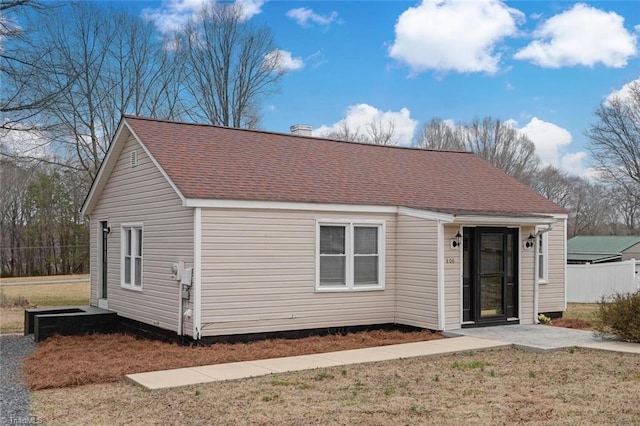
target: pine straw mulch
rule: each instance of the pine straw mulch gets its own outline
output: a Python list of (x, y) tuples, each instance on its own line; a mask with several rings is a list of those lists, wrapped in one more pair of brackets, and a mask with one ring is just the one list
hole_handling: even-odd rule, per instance
[(128, 374), (232, 362), (292, 356), (439, 339), (443, 338), (442, 334), (426, 330), (413, 332), (375, 330), (341, 335), (315, 336), (297, 339), (276, 339), (257, 341), (248, 343), (216, 344), (209, 346), (189, 347), (171, 343), (141, 339), (125, 334), (74, 336), (55, 336), (40, 344), (37, 350), (24, 360), (23, 367), (27, 385), (32, 390), (66, 387), (96, 383), (120, 382)]
[(552, 320), (550, 325), (559, 327), (577, 329), (589, 330), (593, 329), (593, 324), (589, 321), (579, 318), (558, 318)]

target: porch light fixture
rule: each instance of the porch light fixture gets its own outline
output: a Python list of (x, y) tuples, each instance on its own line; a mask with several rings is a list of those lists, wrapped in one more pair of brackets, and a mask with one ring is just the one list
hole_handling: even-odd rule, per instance
[(535, 237), (531, 232), (525, 243), (525, 248), (528, 249), (532, 248), (534, 246), (535, 242)]
[(462, 242), (462, 236), (459, 231), (458, 231), (456, 235), (451, 240), (451, 247), (455, 249), (456, 248), (460, 246)]

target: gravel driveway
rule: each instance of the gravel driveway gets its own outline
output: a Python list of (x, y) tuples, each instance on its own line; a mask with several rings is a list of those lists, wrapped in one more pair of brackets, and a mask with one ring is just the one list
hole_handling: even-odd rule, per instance
[(22, 358), (30, 354), (36, 349), (36, 345), (30, 336), (23, 336), (9, 335), (0, 337), (0, 425), (31, 424), (37, 423), (37, 419), (30, 418), (29, 403), (29, 391), (25, 389), (21, 374)]

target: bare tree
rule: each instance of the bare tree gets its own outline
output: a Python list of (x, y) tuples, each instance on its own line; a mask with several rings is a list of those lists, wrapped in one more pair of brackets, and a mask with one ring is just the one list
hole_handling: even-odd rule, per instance
[(396, 131), (396, 125), (394, 120), (383, 121), (381, 117), (374, 117), (364, 125), (364, 130), (360, 127), (353, 127), (345, 120), (340, 121), (335, 129), (325, 132), (320, 136), (332, 139), (354, 142), (367, 143), (371, 144), (393, 146), (398, 145), (399, 141), (399, 137)]
[(269, 28), (265, 26), (258, 26), (245, 19), (241, 3), (213, 2), (204, 6), (201, 12), (184, 30), (177, 45), (183, 55), (187, 72), (185, 76), (185, 89), (191, 99), (185, 100), (189, 103), (188, 113), (191, 118), (197, 121), (206, 121), (212, 124), (237, 127), (256, 128), (259, 122), (259, 105), (262, 97), (275, 91), (279, 80), (283, 73), (280, 62), (280, 56), (275, 47), (274, 38)]
[(419, 147), (433, 149), (462, 150), (471, 151), (505, 172), (527, 184), (531, 183), (539, 166), (539, 159), (535, 152), (535, 146), (532, 141), (509, 124), (497, 119), (487, 117), (481, 120), (476, 118), (471, 123), (452, 126), (437, 118), (432, 120), (424, 126), (418, 142)]
[(422, 131), (417, 140), (417, 146), (424, 149), (443, 150), (455, 150), (453, 151), (465, 150), (464, 139), (460, 126), (456, 126), (446, 122), (437, 116), (423, 126)]
[(596, 111), (597, 122), (592, 125), (586, 134), (590, 141), (590, 148), (592, 155), (605, 178), (615, 182), (629, 193), (636, 197), (636, 203), (640, 198), (640, 79), (630, 84), (627, 96), (615, 96), (602, 103)]
[(563, 207), (568, 207), (571, 203), (574, 190), (576, 185), (581, 179), (575, 176), (571, 176), (567, 173), (553, 166), (547, 166), (538, 172), (537, 177), (532, 183), (532, 188), (550, 200)]
[(578, 178), (574, 187), (574, 191), (570, 205), (568, 207), (570, 212), (568, 222), (568, 236), (571, 237), (577, 235), (605, 235), (611, 233), (611, 204), (609, 196), (610, 194), (609, 190), (606, 186), (598, 184), (593, 184), (583, 179)]
[(51, 92), (42, 93), (31, 90), (32, 86), (43, 72), (42, 62), (43, 58), (52, 48), (47, 45), (41, 45), (31, 36), (36, 31), (29, 25), (20, 24), (16, 21), (21, 17), (27, 23), (33, 15), (38, 19), (48, 15), (56, 7), (34, 0), (0, 0), (0, 81), (2, 81), (2, 90), (0, 94), (0, 112), (3, 116), (0, 120), (0, 130), (10, 130), (18, 132), (26, 132), (36, 129), (42, 129), (42, 125), (36, 125), (29, 121), (40, 109), (54, 102), (61, 91), (69, 87), (75, 76), (61, 72), (62, 66), (51, 67), (47, 70), (48, 74), (57, 79), (60, 83), (61, 90)]
[(345, 141), (366, 143), (367, 139), (365, 135), (361, 133), (359, 128), (351, 128), (345, 120), (341, 120), (334, 129), (321, 134), (320, 136), (326, 138)]
[[(174, 58), (175, 52), (168, 51), (155, 35), (153, 25), (124, 10), (99, 7), (89, 2), (80, 2), (58, 7), (36, 22), (40, 28), (38, 42), (31, 54), (40, 56), (38, 72), (28, 83), (28, 91), (37, 99), (56, 92), (56, 101), (38, 108), (36, 120), (47, 125), (47, 134), (56, 151), (63, 157), (72, 158), (73, 162), (61, 161), (57, 163), (74, 167), (90, 180), (94, 178), (123, 113), (146, 115), (162, 118), (173, 118), (179, 115), (179, 62)], [(47, 46), (40, 51), (38, 46)]]
[(486, 117), (482, 121), (475, 119), (468, 127), (465, 144), (468, 148), (506, 173), (528, 184), (534, 176), (539, 165), (539, 159), (535, 152), (535, 146), (532, 141), (508, 124), (500, 120)]
[(614, 229), (614, 234), (622, 234), (633, 235), (640, 231), (638, 226), (640, 223), (640, 204), (636, 196), (624, 187), (613, 185), (610, 188), (610, 196), (609, 201), (612, 208), (612, 222), (615, 226), (618, 222), (622, 224), (622, 230)]

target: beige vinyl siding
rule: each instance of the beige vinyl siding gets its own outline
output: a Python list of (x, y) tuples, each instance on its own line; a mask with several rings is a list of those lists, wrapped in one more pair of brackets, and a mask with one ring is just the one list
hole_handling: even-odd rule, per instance
[(546, 284), (539, 284), (539, 312), (559, 312), (565, 310), (565, 282), (566, 260), (566, 251), (565, 232), (566, 220), (560, 219), (548, 233), (548, 249), (547, 253), (548, 261), (548, 280)]
[(398, 215), (397, 234), (396, 292), (397, 306), (396, 319), (398, 323), (432, 329), (438, 329), (437, 266), (437, 222), (408, 216)]
[(451, 330), (460, 329), (462, 320), (462, 308), (461, 304), (462, 292), (462, 250), (460, 247), (456, 248), (451, 248), (451, 241), (458, 232), (463, 233), (458, 225), (444, 225), (444, 239), (443, 243), (444, 247), (445, 300), (445, 330)]
[(535, 248), (525, 249), (524, 245), (528, 236), (536, 231), (534, 227), (526, 226), (521, 228), (519, 244), (520, 251), (519, 292), (519, 316), (520, 324), (534, 324), (534, 296), (536, 273), (535, 265), (537, 252)]
[(97, 306), (99, 294), (99, 287), (101, 284), (100, 279), (98, 276), (98, 254), (99, 250), (98, 245), (100, 241), (98, 236), (99, 220), (95, 220), (92, 218), (89, 223), (90, 241), (90, 305)]
[[(128, 138), (91, 215), (91, 251), (92, 255), (91, 278), (91, 293), (92, 303), (96, 303), (99, 281), (97, 266), (99, 221), (107, 220), (111, 230), (108, 240), (108, 307), (122, 316), (162, 328), (178, 332), (179, 304), (179, 284), (171, 278), (171, 264), (183, 259), (189, 267), (193, 265), (193, 209), (183, 207), (180, 198), (134, 138), (128, 135)], [(142, 292), (121, 287), (121, 224), (143, 223), (143, 261)], [(138, 165), (130, 168), (130, 154), (137, 149)], [(190, 333), (191, 327), (185, 326), (185, 332)]]
[[(202, 290), (201, 294), (202, 318), (201, 336), (225, 335), (389, 323), (395, 322), (395, 247), (396, 215), (379, 215), (343, 213), (217, 209), (202, 209)], [(385, 290), (366, 291), (315, 292), (316, 223), (317, 219), (353, 221), (366, 220), (384, 220), (386, 229), (385, 266)]]
[(633, 259), (637, 260), (635, 261), (640, 261), (640, 243), (634, 245), (626, 250), (622, 252), (622, 261)]

